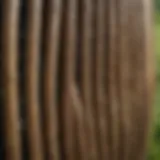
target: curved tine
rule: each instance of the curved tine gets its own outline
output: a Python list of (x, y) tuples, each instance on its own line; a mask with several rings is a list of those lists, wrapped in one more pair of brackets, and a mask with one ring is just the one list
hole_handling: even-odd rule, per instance
[(30, 158), (32, 160), (42, 160), (43, 158), (42, 139), (41, 135), (40, 122), (40, 113), (39, 108), (40, 110), (39, 97), (39, 89), (38, 91), (39, 83), (39, 79), (38, 81), (39, 75), (39, 69), (40, 49), (40, 41), (41, 23), (42, 1), (40, 0), (28, 0), (27, 3), (27, 19), (26, 42), (25, 47), (26, 51), (25, 60), (25, 89), (26, 109), (27, 124), (28, 136), (28, 142)]
[(47, 0), (46, 3), (45, 13), (44, 20), (45, 18), (44, 31), (44, 37), (43, 41), (44, 45), (44, 58), (42, 78), (43, 80), (42, 88), (43, 108), (44, 120), (43, 118), (44, 124), (44, 136), (47, 155), (47, 159), (52, 160), (59, 160), (60, 158), (58, 139), (58, 121), (57, 117), (58, 113), (57, 110), (56, 89), (57, 79), (58, 67), (58, 63), (60, 36), (60, 32), (62, 9), (62, 0)]
[(5, 111), (4, 114), (5, 120), (4, 118), (5, 126), (5, 139), (6, 155), (5, 155), (7, 160), (20, 160), (21, 158), (20, 131), (20, 127), (19, 125), (20, 121), (18, 113), (19, 100), (18, 93), (18, 68), (17, 64), (18, 56), (18, 22), (19, 4), (19, 0), (6, 0), (2, 2), (3, 7), (2, 16), (2, 34), (1, 39), (2, 43), (3, 65), (4, 69), (3, 74), (4, 89), (5, 93), (4, 98)]

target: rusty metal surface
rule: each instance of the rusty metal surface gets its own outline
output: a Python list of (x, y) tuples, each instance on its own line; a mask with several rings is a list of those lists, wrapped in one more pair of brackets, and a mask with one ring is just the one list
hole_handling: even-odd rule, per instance
[(13, 160), (106, 160), (140, 160), (145, 159), (147, 139), (149, 127), (154, 84), (154, 77), (152, 41), (152, 5), (150, 0), (65, 0), (0, 0), (0, 37), (1, 41), (0, 46), (0, 72), (1, 76), (0, 85), (0, 102), (2, 110), (0, 122), (2, 133), (0, 131), (0, 155), (0, 159)]

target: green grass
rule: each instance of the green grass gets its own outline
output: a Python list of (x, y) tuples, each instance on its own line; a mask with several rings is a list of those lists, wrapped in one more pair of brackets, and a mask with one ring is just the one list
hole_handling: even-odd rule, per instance
[[(149, 148), (148, 160), (160, 160), (160, 44), (159, 46), (160, 38), (160, 17), (159, 15), (157, 22), (155, 26), (155, 44), (156, 62), (156, 73), (157, 78), (156, 89), (155, 106), (154, 111), (155, 111), (154, 120), (153, 134), (151, 140), (151, 142)], [(156, 18), (157, 20), (157, 17)]]
[(156, 49), (155, 47), (156, 59), (156, 68), (157, 80), (156, 95), (155, 108), (156, 106), (155, 110), (156, 108), (156, 114), (157, 112), (156, 117), (157, 121), (160, 121), (160, 43), (159, 45), (160, 41), (160, 22), (156, 24), (155, 31), (155, 43)]
[(156, 24), (155, 29), (155, 48), (156, 58), (157, 76), (159, 77), (157, 77), (160, 84), (160, 44), (159, 46), (160, 38), (160, 22)]

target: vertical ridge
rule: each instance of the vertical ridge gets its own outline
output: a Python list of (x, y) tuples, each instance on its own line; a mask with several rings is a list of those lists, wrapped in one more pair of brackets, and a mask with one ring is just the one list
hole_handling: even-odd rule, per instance
[(44, 19), (43, 23), (44, 27), (43, 48), (44, 60), (42, 60), (42, 66), (43, 70), (42, 77), (42, 96), (43, 106), (44, 134), (44, 138), (46, 154), (46, 158), (50, 160), (59, 160), (60, 158), (59, 146), (58, 135), (58, 111), (57, 96), (56, 91), (57, 93), (57, 88), (56, 86), (58, 78), (57, 79), (58, 73), (58, 69), (59, 71), (57, 64), (58, 64), (60, 37), (60, 32), (62, 9), (62, 1), (60, 0), (47, 0), (46, 3), (45, 8)]
[(16, 160), (21, 160), (21, 144), (20, 127), (19, 110), (18, 112), (19, 106), (18, 85), (18, 68), (17, 64), (18, 56), (18, 36), (19, 6), (19, 1), (17, 0), (11, 1), (13, 0), (7, 0), (2, 2), (3, 7), (2, 12), (2, 32), (1, 41), (2, 45), (3, 65), (3, 76), (4, 98), (4, 111), (5, 143), (5, 158), (9, 160), (11, 159)]
[(118, 22), (117, 28), (118, 32), (117, 39), (117, 57), (119, 82), (118, 93), (119, 91), (119, 104), (120, 108), (119, 115), (120, 119), (119, 138), (120, 139), (119, 146), (119, 151), (118, 156), (119, 154), (119, 159), (128, 159), (128, 157), (130, 142), (131, 123), (129, 113), (130, 109), (130, 105), (129, 86), (129, 82), (131, 71), (130, 73), (129, 66), (129, 57), (128, 38), (129, 31), (128, 28), (128, 24), (129, 20), (128, 13), (128, 2), (124, 0), (122, 0), (121, 3), (118, 0), (117, 3), (117, 17), (119, 17)]
[(68, 0), (66, 4), (66, 8), (67, 7), (65, 16), (66, 20), (66, 26), (64, 34), (64, 49), (62, 55), (63, 53), (64, 62), (63, 67), (64, 65), (63, 71), (63, 75), (62, 86), (63, 84), (62, 91), (62, 95), (61, 100), (62, 108), (63, 124), (63, 130), (64, 144), (63, 142), (64, 148), (64, 159), (69, 160), (74, 160), (76, 156), (75, 153), (75, 137), (74, 133), (75, 127), (75, 121), (73, 112), (73, 108), (71, 98), (71, 87), (75, 80), (75, 62), (76, 54), (77, 38), (76, 40), (77, 32), (77, 25), (76, 27), (77, 19), (77, 0)]
[(110, 127), (111, 137), (111, 156), (110, 158), (114, 160), (117, 160), (118, 156), (118, 152), (119, 136), (118, 138), (119, 132), (119, 109), (119, 102), (117, 90), (118, 81), (117, 76), (117, 64), (118, 66), (117, 59), (117, 51), (116, 47), (117, 43), (116, 41), (117, 37), (117, 32), (118, 32), (116, 27), (117, 25), (116, 5), (116, 1), (114, 0), (110, 0), (109, 3), (110, 8), (109, 9), (109, 43), (108, 62), (108, 104), (110, 108), (111, 120), (110, 118), (111, 124), (111, 129)]
[(96, 91), (95, 89), (96, 104), (96, 108), (98, 116), (98, 133), (99, 138), (98, 138), (100, 142), (100, 146), (97, 147), (99, 147), (101, 156), (99, 157), (103, 160), (109, 159), (108, 154), (107, 133), (106, 126), (106, 104), (107, 98), (105, 92), (104, 77), (105, 71), (104, 64), (105, 66), (104, 60), (106, 52), (105, 44), (106, 32), (106, 25), (105, 16), (106, 4), (104, 0), (98, 0), (97, 2), (96, 23), (97, 25), (96, 30), (97, 28), (95, 35), (96, 33), (96, 43), (95, 66), (95, 83)]
[(29, 156), (31, 160), (43, 160), (42, 138), (41, 131), (40, 114), (39, 93), (39, 74), (40, 50), (41, 30), (41, 26), (42, 6), (42, 1), (40, 0), (28, 0), (26, 6), (27, 4), (27, 25), (26, 29), (25, 56), (25, 92), (26, 108), (27, 128), (27, 135), (29, 151)]
[(82, 95), (82, 99), (84, 106), (84, 111), (86, 130), (88, 154), (89, 158), (87, 159), (93, 159), (93, 160), (98, 158), (97, 141), (95, 124), (94, 109), (93, 105), (92, 92), (93, 92), (92, 87), (92, 60), (93, 56), (92, 51), (92, 45), (93, 39), (95, 35), (93, 31), (93, 18), (94, 12), (93, 14), (94, 8), (94, 2), (90, 0), (84, 0), (82, 4), (83, 4), (82, 21), (82, 29), (81, 56), (82, 59), (81, 64), (82, 62), (81, 69), (81, 81)]
[[(131, 34), (129, 34), (129, 43), (128, 43), (130, 50), (129, 49), (130, 57), (130, 69), (133, 74), (132, 73), (130, 84), (131, 108), (130, 112), (132, 127), (131, 129), (132, 137), (131, 141), (132, 145), (130, 149), (129, 156), (131, 160), (135, 159), (140, 160), (140, 159), (144, 159), (145, 155), (145, 148), (147, 140), (146, 133), (147, 131), (148, 133), (149, 115), (149, 105), (148, 88), (152, 87), (152, 83), (148, 83), (150, 77), (147, 77), (147, 73), (149, 68), (146, 65), (146, 59), (148, 55), (148, 51), (146, 49), (152, 44), (147, 44), (146, 37), (149, 32), (146, 32), (146, 23), (145, 25), (146, 19), (144, 18), (146, 15), (145, 8), (147, 4), (147, 0), (145, 3), (143, 0), (139, 1), (135, 0), (137, 1), (134, 1), (134, 5), (130, 5), (128, 14), (132, 20), (129, 25), (130, 26), (130, 30), (132, 30)], [(137, 11), (135, 14), (135, 10)], [(153, 84), (153, 80), (152, 78), (152, 82)]]

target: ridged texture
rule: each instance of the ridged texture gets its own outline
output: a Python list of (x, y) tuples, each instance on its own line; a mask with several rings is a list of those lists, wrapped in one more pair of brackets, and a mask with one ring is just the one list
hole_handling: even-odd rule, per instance
[(24, 159), (35, 160), (145, 160), (147, 142), (152, 104), (154, 85), (154, 65), (152, 45), (152, 5), (150, 0), (36, 0), (1, 0), (0, 23), (1, 40), (0, 47), (0, 55), (2, 66), (0, 70), (2, 76), (0, 86), (0, 101), (2, 101), (1, 127), (3, 132), (0, 136), (4, 138), (4, 141), (0, 141), (1, 152), (0, 159), (13, 160), (26, 160)]
[(19, 104), (18, 87), (18, 35), (19, 10), (20, 5), (18, 0), (7, 0), (0, 4), (4, 7), (2, 7), (1, 40), (1, 56), (3, 57), (2, 66), (2, 74), (3, 92), (4, 90), (3, 98), (5, 107), (4, 112), (4, 118), (3, 120), (4, 124), (5, 150), (5, 158), (8, 160), (12, 159), (15, 160), (20, 160), (21, 158), (21, 145), (20, 138), (21, 140), (20, 133), (20, 119), (18, 115), (19, 113), (18, 108)]
[(39, 70), (40, 62), (40, 50), (41, 39), (42, 17), (42, 6), (43, 4), (41, 0), (28, 0), (26, 3), (27, 12), (26, 21), (26, 32), (25, 47), (25, 52), (20, 54), (25, 54), (25, 85), (25, 98), (26, 108), (25, 108), (27, 123), (27, 135), (29, 151), (30, 155), (29, 158), (32, 160), (42, 160), (43, 158), (42, 136), (40, 118), (40, 112), (39, 91), (39, 78), (40, 68)]

